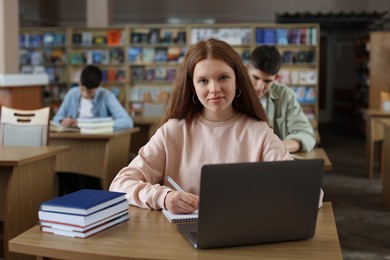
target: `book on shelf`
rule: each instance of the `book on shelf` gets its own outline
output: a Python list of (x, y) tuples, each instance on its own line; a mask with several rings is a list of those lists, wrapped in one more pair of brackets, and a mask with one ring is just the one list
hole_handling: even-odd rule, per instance
[(79, 52), (74, 52), (70, 53), (70, 63), (73, 64), (84, 64), (86, 62), (86, 58), (84, 54), (85, 53)]
[(168, 69), (166, 75), (166, 80), (169, 81), (173, 81), (175, 79), (176, 73), (176, 69)]
[(167, 53), (167, 60), (173, 62), (171, 61), (178, 62), (179, 62), (179, 59), (181, 55), (181, 48), (179, 47), (169, 47)]
[(50, 123), (49, 130), (55, 132), (78, 132), (81, 130), (77, 127), (75, 127), (69, 126), (67, 127), (53, 121), (50, 121)]
[(141, 62), (142, 60), (142, 48), (138, 47), (132, 47), (128, 48), (128, 58), (129, 62)]
[(107, 33), (107, 45), (110, 46), (117, 46), (121, 45), (122, 41), (122, 35), (121, 31), (117, 30), (109, 30)]
[(122, 64), (124, 62), (125, 58), (123, 49), (119, 48), (114, 48), (109, 50), (109, 62), (112, 64)]
[(132, 67), (131, 70), (131, 80), (140, 81), (144, 80), (145, 76), (144, 74), (145, 72), (145, 68), (142, 66), (138, 67)]
[(174, 39), (173, 32), (171, 31), (163, 31), (162, 33), (161, 42), (163, 43), (170, 44), (174, 43)]
[(167, 62), (168, 57), (167, 54), (168, 48), (164, 47), (157, 47), (155, 50), (155, 54), (154, 61), (157, 62)]
[[(38, 212), (39, 220), (42, 221), (56, 223), (71, 225), (79, 226), (84, 227), (107, 218), (111, 217), (111, 216), (120, 212), (124, 212), (128, 210), (128, 200), (124, 200), (115, 204), (114, 204), (88, 215), (76, 214), (72, 214), (59, 212), (47, 211), (39, 210)], [(94, 199), (93, 195), (90, 199)], [(76, 206), (78, 202), (74, 202)]]
[(150, 28), (149, 37), (149, 43), (153, 44), (157, 44), (160, 43), (160, 29), (158, 28), (152, 28), (151, 30)]
[(155, 48), (152, 47), (148, 47), (143, 49), (143, 62), (146, 63), (152, 63), (154, 62), (155, 54)]
[(186, 32), (179, 32), (178, 31), (177, 36), (175, 40), (176, 43), (181, 44), (185, 44), (186, 42)]
[(142, 43), (142, 33), (136, 32), (132, 32), (130, 38), (131, 43)]
[(82, 34), (80, 33), (74, 33), (72, 36), (72, 44), (77, 45), (81, 45), (82, 43)]
[(163, 213), (169, 221), (169, 222), (173, 223), (190, 222), (197, 222), (198, 218), (198, 211), (194, 211), (193, 213), (187, 214), (174, 214), (170, 212), (167, 210), (163, 209), (162, 211)]
[(163, 67), (156, 67), (155, 72), (155, 80), (166, 80), (167, 78), (167, 68)]
[[(81, 238), (86, 238), (94, 234), (113, 226), (126, 221), (129, 219), (128, 213), (109, 221), (107, 221), (101, 224), (82, 231), (76, 230), (75, 229), (71, 230), (64, 228), (59, 228), (41, 225), (40, 226), (40, 230), (46, 233), (49, 233), (57, 235), (61, 235), (70, 237)], [(65, 226), (67, 225), (63, 225), (61, 226)]]
[(43, 46), (53, 46), (54, 44), (54, 40), (55, 38), (54, 33), (50, 32), (45, 32), (44, 34), (43, 32), (42, 38)]
[(93, 44), (96, 45), (103, 45), (103, 46), (107, 44), (107, 38), (106, 36), (98, 35), (97, 36), (93, 36)]
[(82, 32), (82, 39), (81, 44), (84, 46), (91, 46), (93, 43), (93, 36), (92, 32)]
[(125, 193), (119, 192), (112, 192), (103, 190), (83, 189), (78, 191), (43, 202), (40, 206), (40, 210), (46, 211), (50, 211), (66, 213), (73, 214), (80, 214), (87, 215), (93, 213), (109, 206), (125, 200)]

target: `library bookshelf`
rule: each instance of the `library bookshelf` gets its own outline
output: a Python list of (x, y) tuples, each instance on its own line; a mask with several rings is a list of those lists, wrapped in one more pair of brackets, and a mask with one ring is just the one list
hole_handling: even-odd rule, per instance
[[(157, 117), (161, 115), (169, 95), (176, 71), (187, 50), (193, 46), (197, 41), (213, 37), (229, 42), (247, 64), (251, 52), (256, 46), (264, 44), (277, 46), (283, 57), (283, 65), (281, 71), (281, 81), (294, 89), (306, 115), (311, 119), (318, 120), (318, 111), (319, 39), (320, 29), (318, 24), (238, 24), (184, 24), (180, 25), (158, 24), (139, 24), (108, 28), (80, 28), (76, 27), (62, 28), (20, 28), (20, 48), (22, 53), (20, 57), (21, 71), (31, 74), (36, 66), (50, 74), (50, 68), (60, 72), (61, 77), (49, 76), (57, 80), (52, 80), (44, 95), (48, 97), (47, 101), (54, 100), (59, 103), (67, 89), (77, 84), (81, 69), (87, 64), (95, 64), (100, 66), (104, 73), (103, 86), (112, 90), (121, 102), (132, 115), (150, 116)], [(60, 61), (54, 57), (55, 63), (37, 62), (31, 63), (32, 58), (26, 58), (24, 54), (39, 51), (43, 51), (48, 48), (52, 50), (60, 49), (62, 54)], [(42, 46), (46, 34), (51, 32), (55, 35), (60, 34), (62, 40), (60, 46)], [(42, 45), (35, 47), (28, 46), (35, 42), (26, 44), (26, 34), (28, 41), (33, 34), (42, 39)], [(61, 90), (57, 87), (61, 82)]]

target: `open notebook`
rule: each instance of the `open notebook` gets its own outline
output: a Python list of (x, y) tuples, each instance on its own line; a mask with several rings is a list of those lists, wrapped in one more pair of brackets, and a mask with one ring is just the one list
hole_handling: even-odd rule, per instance
[(198, 218), (198, 211), (196, 211), (190, 214), (174, 214), (170, 212), (167, 210), (163, 209), (162, 211), (163, 213), (171, 223), (191, 222), (196, 222)]

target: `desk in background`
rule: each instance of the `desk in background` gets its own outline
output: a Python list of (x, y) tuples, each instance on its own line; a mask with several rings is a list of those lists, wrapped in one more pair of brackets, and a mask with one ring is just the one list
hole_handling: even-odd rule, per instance
[(18, 256), (13, 253), (9, 253), (8, 246), (8, 241), (12, 238), (37, 224), (38, 218), (38, 209), (41, 202), (51, 199), (53, 195), (54, 172), (56, 156), (71, 149), (66, 146), (44, 146), (32, 147), (10, 146), (0, 146), (0, 219), (3, 223), (3, 247), (4, 259), (10, 260), (14, 259)]
[(50, 132), (49, 141), (50, 145), (68, 145), (72, 148), (69, 152), (59, 155), (56, 162), (55, 171), (81, 174), (101, 178), (103, 189), (108, 190), (113, 179), (119, 171), (119, 170), (128, 165), (129, 161), (129, 149), (132, 135), (140, 130), (137, 126), (134, 128), (118, 131), (112, 133), (96, 134), (83, 134), (75, 132)]
[(386, 112), (378, 109), (367, 109), (362, 111), (366, 119), (366, 156), (367, 174), (369, 178), (372, 178), (374, 173), (374, 146), (375, 142), (384, 140), (384, 135), (383, 130), (384, 126), (379, 120), (385, 119), (390, 121), (390, 112)]
[(291, 154), (294, 156), (295, 155), (300, 156), (297, 158), (306, 159), (323, 159), (324, 161), (324, 170), (327, 171), (331, 171), (332, 169), (332, 164), (324, 149), (322, 148), (314, 148), (313, 150), (306, 152), (299, 152)]
[(384, 160), (383, 165), (383, 191), (384, 201), (387, 206), (390, 206), (390, 120), (381, 120), (381, 124), (382, 123), (384, 127), (384, 131), (383, 154), (383, 158), (385, 158), (388, 160)]
[(130, 153), (134, 155), (137, 155), (140, 148), (145, 145), (154, 134), (156, 132), (158, 124), (161, 118), (157, 117), (152, 117), (136, 116), (133, 118), (134, 124), (135, 126), (140, 128), (140, 131), (135, 134), (134, 133), (134, 138), (130, 146)]
[(133, 207), (129, 207), (130, 220), (96, 234), (86, 239), (77, 239), (44, 233), (40, 231), (38, 225), (31, 229), (11, 240), (9, 244), (11, 251), (45, 257), (92, 260), (107, 259), (113, 260), (124, 259), (211, 259), (215, 260), (222, 259), (299, 259), (342, 259), (341, 251), (331, 203), (327, 202), (319, 209), (315, 237), (309, 240), (247, 246), (201, 250), (193, 248), (179, 231), (175, 224), (170, 224), (161, 212)]

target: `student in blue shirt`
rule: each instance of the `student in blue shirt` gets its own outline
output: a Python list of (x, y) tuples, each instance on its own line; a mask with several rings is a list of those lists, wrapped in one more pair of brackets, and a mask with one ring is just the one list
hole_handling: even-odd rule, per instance
[[(112, 117), (114, 121), (114, 130), (126, 129), (134, 126), (133, 121), (128, 113), (118, 101), (114, 94), (100, 86), (102, 79), (102, 72), (99, 67), (92, 65), (87, 65), (81, 72), (79, 87), (71, 88), (67, 93), (58, 111), (52, 120), (65, 126), (77, 126), (77, 118)], [(94, 177), (62, 172), (58, 172), (58, 177), (59, 187), (58, 191), (60, 196), (85, 188), (98, 189), (102, 189), (100, 179)]]
[(108, 117), (112, 117), (114, 121), (114, 130), (126, 129), (134, 126), (133, 121), (127, 112), (119, 102), (113, 93), (101, 87), (100, 86), (102, 79), (102, 72), (99, 67), (92, 65), (88, 65), (81, 71), (80, 84), (78, 88), (71, 88), (66, 95), (58, 111), (55, 115), (53, 119), (54, 122), (60, 123), (65, 126), (77, 126), (77, 118)]

